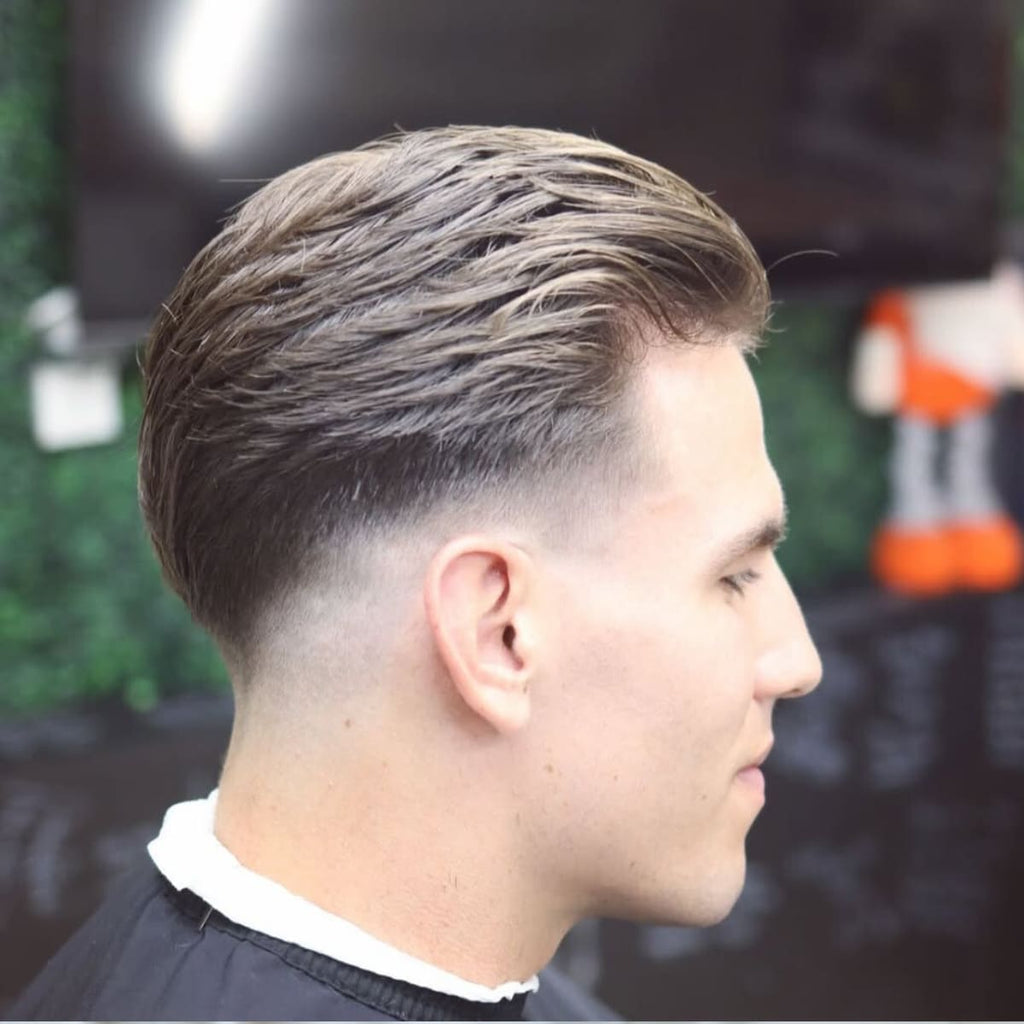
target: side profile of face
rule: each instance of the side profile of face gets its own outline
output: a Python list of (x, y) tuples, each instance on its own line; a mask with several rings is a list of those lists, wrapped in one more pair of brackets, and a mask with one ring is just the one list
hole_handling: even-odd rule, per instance
[(600, 915), (695, 924), (715, 923), (731, 909), (743, 886), (746, 836), (765, 801), (763, 778), (755, 768), (772, 745), (772, 712), (777, 699), (802, 695), (818, 684), (822, 667), (792, 592), (773, 555), (784, 529), (784, 496), (766, 451), (759, 397), (742, 353), (730, 344), (680, 350), (653, 349), (641, 370), (641, 394), (661, 462), (657, 483), (629, 498), (600, 544), (545, 560), (542, 574), (544, 649), (531, 684), (529, 728), (522, 730), (522, 786), (540, 878), (565, 900), (568, 916)]

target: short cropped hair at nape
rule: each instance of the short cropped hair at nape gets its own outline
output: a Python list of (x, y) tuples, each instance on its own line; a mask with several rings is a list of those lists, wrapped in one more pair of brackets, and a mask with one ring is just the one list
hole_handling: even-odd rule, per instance
[(638, 458), (637, 430), (628, 395), (647, 324), (687, 346), (725, 337), (756, 339), (764, 327), (769, 298), (763, 268), (745, 236), (717, 205), (670, 171), (591, 138), (540, 129), (453, 127), (400, 134), (314, 160), (276, 178), (247, 200), (189, 266), (153, 326), (143, 361), (145, 405), (140, 435), (140, 503), (166, 578), (199, 623), (230, 649), (245, 649), (266, 610), (325, 554), (401, 526), (449, 502), (496, 501), (534, 507), (539, 494), (569, 502), (590, 470), (625, 481)]

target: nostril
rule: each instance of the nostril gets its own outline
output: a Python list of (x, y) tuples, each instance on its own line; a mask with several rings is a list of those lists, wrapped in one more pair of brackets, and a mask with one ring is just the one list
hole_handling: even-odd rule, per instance
[(800, 639), (776, 648), (762, 656), (758, 664), (758, 690), (762, 695), (785, 699), (803, 696), (813, 691), (822, 679), (822, 664), (817, 649), (809, 639)]
[(804, 696), (813, 691), (821, 682), (823, 675), (823, 664), (816, 646), (812, 640), (808, 639), (798, 683), (793, 689), (793, 696)]

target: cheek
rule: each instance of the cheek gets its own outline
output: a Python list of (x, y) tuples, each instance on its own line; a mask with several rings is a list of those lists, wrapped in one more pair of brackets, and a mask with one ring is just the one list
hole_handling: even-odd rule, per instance
[(590, 760), (589, 770), (601, 773), (602, 763), (614, 758), (623, 770), (634, 764), (637, 772), (692, 775), (716, 751), (731, 747), (745, 720), (753, 693), (753, 673), (740, 617), (722, 594), (697, 594), (686, 600), (678, 594), (644, 588), (610, 588), (605, 594), (594, 588), (568, 619), (554, 688), (564, 703), (558, 714), (566, 735), (579, 739), (581, 760)]
[(539, 813), (545, 848), (557, 870), (592, 891), (611, 892), (629, 880), (641, 890), (663, 895), (666, 876), (687, 893), (690, 875), (703, 880), (708, 872), (707, 856), (732, 866), (719, 843), (723, 834), (735, 839), (730, 791), (752, 703), (753, 679), (735, 609), (722, 598), (720, 604), (657, 600), (647, 593), (603, 601), (598, 615), (593, 593), (586, 604), (590, 614), (575, 619), (552, 678), (533, 720), (541, 727), (531, 760), (532, 806)]
[(693, 779), (715, 777), (731, 753), (748, 717), (754, 690), (753, 664), (738, 616), (724, 600), (715, 595), (708, 601), (692, 601), (669, 619), (652, 610), (650, 621), (652, 630), (642, 650), (636, 653), (637, 683), (643, 692), (645, 726), (653, 760), (658, 760)]

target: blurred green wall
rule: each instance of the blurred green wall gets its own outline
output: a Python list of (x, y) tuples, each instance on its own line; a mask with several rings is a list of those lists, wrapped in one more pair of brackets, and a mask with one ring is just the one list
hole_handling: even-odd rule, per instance
[[(39, 350), (20, 321), (26, 304), (52, 285), (68, 282), (68, 169), (64, 100), (66, 14), (64, 0), (0, 0), (0, 537), (0, 714), (34, 711), (85, 700), (112, 700), (142, 709), (170, 693), (226, 686), (226, 677), (210, 643), (162, 585), (136, 509), (134, 443), (140, 406), (138, 375), (127, 369), (124, 390), (128, 427), (123, 438), (112, 446), (52, 455), (37, 451), (30, 435), (26, 373)], [(882, 510), (888, 425), (867, 420), (852, 409), (845, 391), (849, 339), (859, 311), (854, 306), (791, 304), (776, 309), (771, 343), (753, 367), (762, 392), (771, 451), (787, 491), (792, 521), (791, 539), (780, 556), (796, 587), (805, 592), (863, 578), (867, 539)], [(1015, 216), (1024, 213), (1023, 129), (1016, 123), (1007, 205)], [(1018, 45), (1018, 63), (1024, 62), (1024, 34)]]
[(226, 677), (210, 642), (192, 623), (184, 607), (163, 588), (136, 506), (134, 440), (141, 404), (138, 376), (129, 371), (124, 384), (127, 432), (116, 445), (49, 455), (36, 450), (29, 427), (28, 370), (39, 349), (21, 322), (26, 305), (52, 285), (69, 281), (68, 215), (69, 184), (63, 77), (67, 65), (65, 0), (0, 0), (0, 713), (40, 710), (72, 702), (110, 698), (142, 709), (167, 693), (226, 686)]

